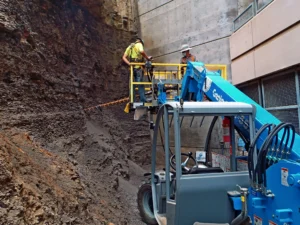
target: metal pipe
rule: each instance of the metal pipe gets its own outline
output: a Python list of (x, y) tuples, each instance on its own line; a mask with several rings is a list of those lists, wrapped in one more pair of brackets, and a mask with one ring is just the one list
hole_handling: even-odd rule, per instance
[(236, 151), (235, 137), (234, 122), (234, 117), (232, 117), (234, 116), (230, 117), (230, 131), (231, 147), (231, 156), (230, 154), (231, 161), (230, 165), (231, 167), (231, 171), (237, 171), (236, 153)]
[(164, 143), (165, 147), (164, 152), (165, 150), (165, 159), (166, 169), (165, 167), (166, 175), (166, 199), (167, 201), (170, 200), (170, 171), (169, 158), (170, 160), (169, 151), (169, 126), (166, 125), (170, 122), (167, 120), (169, 120), (168, 116), (167, 107), (164, 107), (164, 113), (163, 115), (164, 119), (163, 121), (166, 126), (164, 126), (165, 139)]
[(151, 149), (152, 147), (151, 164), (151, 183), (152, 193), (153, 209), (156, 220), (159, 221), (157, 215), (158, 211), (156, 195), (155, 173), (156, 171), (156, 152), (157, 140), (159, 129), (159, 125), (162, 118), (165, 112), (165, 107), (169, 106), (166, 104), (159, 109), (157, 115), (154, 128), (153, 139)]
[(174, 132), (175, 150), (176, 168), (176, 190), (179, 190), (180, 182), (180, 178), (182, 174), (181, 161), (181, 153), (180, 128), (180, 123), (179, 110), (180, 109), (176, 108), (174, 110)]
[(271, 110), (269, 111), (274, 110), (280, 110), (293, 109), (297, 109), (298, 107), (298, 105), (290, 105), (288, 106), (273, 107), (269, 107), (265, 109), (267, 110)]
[(247, 203), (248, 199), (247, 201), (248, 189), (246, 188), (242, 188), (240, 187), (241, 194), (242, 208), (241, 212), (231, 223), (231, 225), (242, 225), (248, 218)]
[(163, 115), (164, 111), (164, 107), (167, 107), (165, 106), (164, 106), (160, 108), (157, 114), (153, 134), (152, 147), (151, 145), (152, 150), (151, 159), (151, 183), (152, 191), (153, 209), (154, 213), (156, 216), (158, 209), (157, 205), (156, 192), (156, 185), (154, 181), (155, 181), (156, 163), (156, 154), (157, 138), (159, 129), (159, 125)]

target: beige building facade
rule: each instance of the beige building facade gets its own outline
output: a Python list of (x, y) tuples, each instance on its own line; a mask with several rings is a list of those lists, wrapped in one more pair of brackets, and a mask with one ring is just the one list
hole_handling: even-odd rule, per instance
[(232, 83), (238, 87), (250, 97), (284, 122), (290, 122), (294, 124), (299, 133), (300, 105), (299, 87), (300, 79), (300, 11), (300, 0), (270, 0), (263, 2), (255, 0), (249, 6), (234, 22), (235, 31), (230, 38), (230, 52), (232, 75)]

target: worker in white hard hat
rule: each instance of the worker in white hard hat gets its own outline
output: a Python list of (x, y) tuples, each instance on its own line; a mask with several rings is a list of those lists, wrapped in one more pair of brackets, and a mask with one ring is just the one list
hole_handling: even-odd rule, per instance
[[(190, 48), (188, 44), (183, 44), (185, 45), (182, 45), (181, 49), (182, 57), (180, 61), (180, 64), (187, 64), (187, 62), (192, 61), (190, 62), (194, 62), (196, 61), (196, 57), (190, 53), (190, 50), (193, 48)], [(181, 74), (183, 77), (184, 73), (184, 69), (187, 67), (184, 66), (182, 67), (181, 68)]]
[(187, 64), (188, 60), (189, 61), (195, 62), (196, 61), (196, 57), (190, 53), (190, 50), (193, 48), (190, 48), (188, 44), (183, 44), (185, 45), (182, 45), (181, 49), (182, 57), (180, 63), (181, 64)]

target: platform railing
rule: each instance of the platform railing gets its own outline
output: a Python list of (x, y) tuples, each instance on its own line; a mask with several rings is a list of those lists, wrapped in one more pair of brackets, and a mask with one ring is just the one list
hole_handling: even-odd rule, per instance
[[(152, 79), (164, 80), (168, 80), (169, 82), (173, 80), (181, 80), (185, 72), (186, 66), (186, 64), (163, 63), (162, 63), (151, 63), (154, 68), (152, 75), (153, 75)], [(145, 86), (145, 90), (148, 91), (152, 89), (153, 82), (148, 81), (148, 82), (142, 81), (144, 82), (135, 82), (134, 79), (134, 67), (139, 66), (143, 68), (144, 70), (144, 75), (148, 75), (145, 68), (145, 63), (131, 63), (130, 66), (130, 75), (129, 86), (130, 94), (129, 92), (130, 98), (130, 102), (133, 103), (134, 101), (133, 96), (134, 98), (134, 91), (138, 89), (135, 85), (137, 86), (139, 85), (143, 85)], [(227, 67), (226, 65), (218, 64), (205, 64), (206, 69), (210, 71), (221, 71), (221, 76), (225, 79), (227, 80)]]

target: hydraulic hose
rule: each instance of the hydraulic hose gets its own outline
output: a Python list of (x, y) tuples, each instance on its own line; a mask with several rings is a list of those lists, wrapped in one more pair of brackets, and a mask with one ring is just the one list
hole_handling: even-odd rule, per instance
[(241, 131), (239, 130), (237, 126), (234, 126), (234, 127), (238, 134), (240, 138), (244, 141), (245, 145), (245, 148), (247, 152), (249, 151), (250, 141), (249, 139), (245, 137)]
[(248, 215), (245, 213), (243, 212), (237, 216), (231, 223), (230, 225), (241, 225), (248, 220)]
[[(283, 149), (290, 150), (293, 146), (295, 138), (295, 129), (293, 125), (291, 124), (288, 125), (290, 126), (285, 127), (285, 131), (286, 130), (288, 131), (287, 142), (286, 140), (285, 145)], [(292, 130), (292, 138), (289, 146), (288, 148), (289, 139), (290, 131), (290, 127)], [(286, 154), (286, 158), (287, 160), (287, 155), (291, 153), (287, 152)], [(283, 159), (283, 157), (281, 154), (281, 159)]]
[(254, 167), (253, 156), (256, 144), (260, 136), (268, 127), (269, 130), (272, 125), (273, 124), (271, 124), (266, 124), (262, 126), (256, 134), (252, 142), (249, 147), (248, 154), (248, 168), (250, 180), (253, 182), (255, 181), (255, 174)]
[[(269, 166), (273, 164), (273, 159), (272, 161), (273, 153), (276, 151), (272, 149), (277, 149), (276, 148), (278, 143), (278, 132), (275, 137), (276, 137), (275, 142), (276, 143), (271, 145), (274, 147), (271, 147), (272, 150), (270, 155), (270, 159), (268, 163)], [(279, 145), (280, 147), (282, 145), (283, 141), (282, 139)], [(275, 125), (274, 129), (276, 127)]]
[[(163, 147), (164, 151), (166, 150), (165, 147), (164, 141), (162, 135), (161, 128), (159, 124), (159, 130), (161, 142)], [(170, 147), (169, 146), (169, 151), (173, 156), (173, 153)], [(163, 126), (163, 130), (165, 128), (164, 121), (165, 120), (162, 120)]]
[[(273, 139), (277, 134), (278, 133), (277, 131), (281, 129), (284, 124), (285, 123), (280, 123), (280, 124), (273, 128), (273, 129), (269, 135), (267, 137), (262, 145), (258, 154), (257, 163), (254, 171), (256, 178), (257, 176), (258, 182), (256, 183), (261, 184), (262, 184), (263, 180), (262, 175), (261, 161), (263, 156), (264, 151), (262, 150), (266, 149), (266, 145), (267, 147)], [(277, 145), (277, 140), (276, 143)]]
[[(278, 149), (277, 152), (281, 152), (282, 148), (282, 145), (285, 139), (287, 133), (287, 137), (286, 140), (288, 141), (285, 141), (285, 145), (283, 149), (285, 149), (287, 145), (289, 139), (290, 133), (290, 129), (287, 129), (289, 128), (285, 126), (283, 127), (284, 131), (284, 132), (281, 139), (280, 143), (277, 149)], [(281, 131), (279, 130), (276, 135), (276, 137), (278, 137), (278, 133)], [(277, 159), (277, 155), (276, 153), (276, 157)], [(263, 159), (264, 161), (264, 158)]]
[(288, 138), (285, 142), (285, 146), (286, 148), (288, 141), (289, 143), (289, 128), (292, 128), (293, 133), (293, 137), (290, 144), (289, 148), (291, 148), (294, 142), (295, 133), (295, 129), (292, 124), (286, 123), (281, 123), (275, 128), (267, 138), (262, 147), (260, 152), (259, 153), (257, 166), (258, 178), (258, 183), (260, 184), (264, 183), (265, 188), (266, 186), (266, 182), (267, 156), (270, 145), (273, 141), (274, 137), (278, 138), (278, 134), (283, 128), (285, 129), (279, 146), (274, 146), (278, 148), (277, 152), (281, 151), (281, 146), (285, 139), (286, 132), (288, 132), (287, 138), (288, 136)]
[[(295, 128), (292, 124), (290, 127), (291, 127), (293, 133), (292, 136), (293, 134), (291, 142), (288, 148), (285, 148), (289, 151), (286, 153), (286, 160), (288, 156), (289, 155), (292, 148), (294, 144), (296, 133)], [(287, 143), (288, 144), (287, 142), (285, 147), (287, 147)]]
[[(293, 146), (295, 137), (295, 129), (293, 125), (289, 123), (283, 125), (281, 129), (277, 131), (277, 135), (283, 128), (284, 130), (284, 134), (283, 134), (281, 142), (279, 148), (278, 148), (280, 153), (281, 153), (280, 157), (282, 158), (284, 149), (286, 149), (286, 151), (290, 150)], [(263, 181), (265, 188), (267, 185), (267, 177), (266, 173), (267, 165), (267, 156), (268, 150), (267, 152), (268, 146), (266, 146), (266, 148), (264, 151), (262, 158), (261, 170), (263, 177)], [(292, 137), (291, 142), (289, 138), (290, 135), (290, 127), (292, 130)], [(285, 140), (285, 145), (283, 149), (281, 149), (281, 146), (284, 140)], [(288, 133), (286, 140), (285, 139), (285, 135), (287, 131), (287, 135)], [(290, 143), (290, 144), (288, 148), (287, 148), (289, 141)]]
[(205, 145), (204, 150), (206, 153), (206, 159), (208, 159), (209, 158), (208, 153), (208, 149), (210, 142), (212, 132), (216, 122), (218, 118), (218, 116), (214, 116), (214, 117), (211, 123), (208, 131), (208, 136), (207, 134)]

